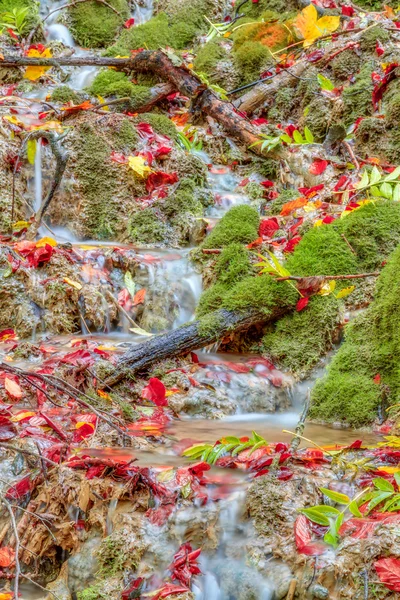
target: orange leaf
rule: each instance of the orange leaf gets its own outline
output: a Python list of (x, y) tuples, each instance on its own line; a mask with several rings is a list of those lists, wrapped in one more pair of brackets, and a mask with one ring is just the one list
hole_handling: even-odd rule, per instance
[(8, 394), (13, 397), (13, 398), (18, 399), (22, 398), (23, 394), (23, 393), (19, 385), (14, 381), (13, 380), (6, 377), (4, 382), (5, 388)]
[(81, 110), (87, 110), (92, 109), (94, 105), (89, 101), (84, 101), (84, 102), (78, 105), (74, 105), (68, 106), (63, 107), (62, 110), (63, 111), (69, 114), (71, 114), (77, 112)]
[(143, 303), (146, 293), (146, 289), (143, 288), (136, 293), (133, 299), (133, 306), (136, 306)]
[[(38, 79), (47, 71), (52, 67), (38, 66), (28, 66), (24, 74), (24, 78), (34, 81)], [(45, 58), (52, 58), (52, 53), (48, 47), (41, 52), (35, 48), (31, 48), (27, 54), (28, 57)]]
[(288, 202), (283, 205), (280, 214), (282, 216), (288, 216), (293, 210), (304, 207), (307, 203), (308, 202), (307, 198), (301, 197), (300, 197), (296, 199)]
[(5, 592), (1, 593), (0, 591), (0, 600), (13, 600), (14, 596), (13, 592)]
[(5, 568), (9, 567), (14, 561), (15, 557), (15, 552), (12, 548), (7, 546), (8, 547), (4, 547), (0, 548), (0, 567)]

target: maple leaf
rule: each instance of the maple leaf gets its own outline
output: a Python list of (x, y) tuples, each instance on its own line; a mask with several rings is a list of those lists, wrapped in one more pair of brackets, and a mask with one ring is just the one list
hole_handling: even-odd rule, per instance
[(128, 164), (130, 168), (134, 171), (134, 173), (140, 177), (145, 178), (152, 172), (151, 168), (147, 165), (144, 157), (140, 156), (128, 156)]
[(340, 16), (324, 16), (318, 20), (318, 14), (314, 4), (311, 3), (303, 9), (293, 22), (294, 27), (300, 36), (304, 39), (303, 46), (308, 47), (317, 39), (322, 36), (334, 32), (339, 27), (340, 21)]
[(393, 591), (400, 592), (400, 560), (393, 557), (380, 559), (375, 562), (374, 566), (380, 580), (387, 588)]
[[(38, 79), (47, 71), (52, 67), (38, 66), (28, 66), (23, 77), (35, 82)], [(52, 58), (52, 53), (50, 48), (39, 49), (32, 47), (28, 50), (27, 55), (28, 57), (45, 58)]]

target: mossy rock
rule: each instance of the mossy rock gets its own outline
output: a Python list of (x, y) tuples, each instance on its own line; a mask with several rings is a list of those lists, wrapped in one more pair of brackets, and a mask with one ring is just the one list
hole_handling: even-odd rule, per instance
[(331, 119), (332, 106), (326, 98), (314, 97), (314, 99), (308, 106), (308, 111), (305, 120), (305, 124), (310, 130), (314, 136), (317, 142), (322, 142), (325, 138)]
[(256, 239), (258, 235), (259, 219), (259, 214), (255, 209), (247, 205), (241, 205), (232, 208), (228, 211), (207, 237), (201, 246), (204, 248), (222, 248), (232, 243), (240, 243), (247, 244)]
[[(375, 299), (364, 314), (360, 315), (347, 327), (345, 341), (333, 361), (326, 376), (316, 385), (312, 395), (312, 417), (329, 421), (341, 420), (355, 426), (370, 424), (375, 418), (377, 409), (386, 393), (390, 404), (395, 404), (399, 401), (400, 389), (400, 272), (400, 248), (398, 246), (383, 270), (377, 282)], [(380, 374), (380, 384), (374, 382), (374, 376)]]
[(376, 61), (368, 61), (362, 68), (356, 78), (355, 83), (345, 88), (342, 95), (344, 106), (344, 120), (346, 127), (352, 124), (360, 117), (371, 116), (374, 111), (372, 101), (372, 93), (374, 85), (371, 78), (372, 72), (376, 69), (377, 65)]
[(331, 61), (330, 66), (332, 70), (334, 78), (341, 80), (345, 80), (352, 76), (359, 71), (361, 63), (360, 57), (352, 50), (345, 50), (339, 54)]
[(134, 119), (134, 123), (138, 124), (142, 122), (148, 123), (153, 128), (155, 132), (166, 136), (175, 141), (177, 138), (178, 131), (173, 121), (169, 118), (163, 114), (153, 113), (144, 113), (139, 115)]
[(243, 5), (240, 10), (240, 13), (245, 15), (253, 19), (262, 17), (263, 13), (273, 11), (280, 14), (284, 13), (289, 11), (298, 10), (298, 5), (290, 0), (289, 2), (282, 0), (259, 0), (259, 2), (248, 2)]
[(159, 212), (155, 213), (157, 209), (148, 207), (141, 210), (137, 210), (131, 217), (128, 228), (130, 238), (132, 242), (142, 244), (157, 244), (165, 241), (168, 235), (167, 225)]
[(65, 104), (71, 102), (74, 104), (79, 104), (81, 101), (81, 96), (71, 88), (67, 85), (63, 85), (56, 87), (53, 91), (51, 95), (51, 100), (58, 103)]
[(359, 155), (363, 157), (378, 157), (383, 158), (390, 152), (389, 148), (390, 142), (387, 136), (386, 123), (384, 119), (373, 117), (367, 117), (360, 122), (354, 134), (356, 142), (356, 150)]
[(241, 78), (242, 84), (246, 84), (259, 79), (262, 72), (272, 66), (274, 63), (270, 50), (265, 46), (259, 42), (253, 41), (247, 41), (234, 50), (233, 57), (236, 68)]
[(286, 189), (281, 191), (278, 197), (268, 203), (265, 207), (263, 213), (266, 217), (267, 216), (279, 215), (281, 211), (284, 204), (299, 197), (299, 194), (297, 190), (290, 189)]
[(127, 0), (109, 0), (109, 4), (115, 8), (120, 14), (118, 15), (107, 6), (93, 0), (72, 6), (68, 10), (68, 14), (71, 32), (78, 44), (87, 47), (97, 48), (98, 47), (104, 47), (112, 43), (119, 29), (130, 14)]
[(295, 97), (293, 88), (288, 86), (279, 89), (278, 93), (276, 94), (274, 106), (270, 109), (268, 113), (268, 117), (275, 122), (280, 123), (288, 119), (292, 116), (294, 107), (298, 104), (297, 100)]
[(226, 59), (228, 55), (227, 51), (218, 39), (215, 39), (205, 44), (198, 49), (194, 63), (194, 70), (197, 72), (206, 74), (210, 82), (215, 83), (219, 82), (215, 70), (217, 64), (222, 60)]
[(94, 80), (88, 91), (92, 94), (104, 97), (129, 98), (125, 106), (118, 105), (117, 110), (127, 109), (133, 112), (142, 107), (151, 99), (151, 92), (149, 87), (135, 84), (129, 79), (125, 73), (113, 70), (107, 70), (99, 73)]
[(131, 50), (136, 50), (140, 48), (157, 49), (169, 46), (177, 50), (183, 50), (196, 36), (207, 28), (203, 15), (208, 13), (208, 4), (207, 0), (193, 0), (193, 2), (186, 2), (182, 9), (178, 14), (171, 17), (165, 13), (160, 13), (145, 23), (122, 31), (115, 44), (106, 50), (105, 55), (109, 56), (124, 55), (129, 54)]

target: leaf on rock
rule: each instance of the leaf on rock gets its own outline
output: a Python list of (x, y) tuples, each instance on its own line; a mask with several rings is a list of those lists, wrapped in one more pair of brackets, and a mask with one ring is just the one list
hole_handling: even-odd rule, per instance
[(311, 165), (309, 169), (309, 172), (314, 175), (319, 175), (323, 173), (326, 169), (328, 165), (328, 161), (321, 159), (315, 159), (313, 163)]
[(318, 20), (318, 14), (314, 4), (311, 3), (303, 9), (301, 13), (296, 18), (293, 24), (297, 32), (304, 40), (303, 46), (306, 47), (310, 46), (314, 41), (320, 37), (336, 31), (340, 24), (340, 16), (324, 16)]
[[(41, 76), (52, 67), (40, 66), (28, 66), (23, 77), (31, 81), (35, 81), (41, 77)], [(45, 48), (40, 45), (36, 46), (31, 46), (27, 53), (27, 57), (46, 58), (52, 58), (52, 53), (50, 48)]]
[(296, 305), (296, 311), (299, 312), (306, 308), (309, 302), (309, 298), (307, 297), (302, 297), (304, 298), (300, 298)]
[(135, 174), (142, 178), (145, 178), (152, 172), (150, 167), (145, 163), (147, 163), (146, 159), (142, 156), (128, 156), (128, 163), (129, 167), (133, 170)]
[(336, 294), (336, 298), (339, 299), (344, 298), (351, 294), (354, 290), (355, 288), (354, 284), (353, 286), (350, 286), (341, 290)]
[(143, 288), (136, 293), (133, 298), (133, 306), (136, 306), (144, 303), (144, 299), (146, 295), (146, 290), (147, 289)]
[(9, 567), (14, 561), (15, 557), (15, 551), (10, 547), (7, 546), (5, 547), (0, 548), (0, 567), (5, 568)]
[(158, 406), (167, 406), (168, 403), (166, 399), (166, 389), (163, 383), (157, 378), (150, 378), (149, 383), (142, 391), (142, 397), (149, 400), (153, 402)]
[(300, 197), (296, 199), (288, 202), (283, 205), (280, 214), (282, 216), (287, 216), (292, 212), (297, 209), (304, 207), (308, 202), (307, 198), (301, 197)]

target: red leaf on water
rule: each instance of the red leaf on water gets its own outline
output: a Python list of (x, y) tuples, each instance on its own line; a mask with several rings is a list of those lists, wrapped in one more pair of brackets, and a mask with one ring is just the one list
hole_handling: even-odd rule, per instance
[(380, 580), (387, 588), (393, 591), (400, 592), (400, 559), (392, 557), (380, 559), (373, 564)]
[(149, 383), (142, 391), (142, 397), (149, 400), (153, 402), (158, 406), (167, 406), (166, 393), (166, 389), (163, 383), (157, 378), (150, 378)]
[(133, 299), (133, 306), (136, 306), (143, 303), (146, 293), (146, 289), (143, 288), (136, 293)]
[(321, 159), (315, 159), (309, 169), (309, 172), (314, 175), (319, 175), (323, 173), (326, 169), (328, 165), (328, 161)]
[(60, 359), (60, 363), (70, 364), (74, 366), (90, 367), (94, 364), (95, 360), (92, 356), (86, 349), (81, 349), (74, 352), (66, 354)]
[(309, 302), (309, 298), (308, 297), (304, 297), (299, 300), (296, 305), (296, 311), (299, 312), (303, 310), (307, 306)]
[(131, 18), (126, 21), (125, 20), (124, 26), (126, 29), (130, 29), (135, 23), (135, 19), (133, 18)]
[(10, 547), (7, 546), (5, 547), (0, 548), (0, 567), (5, 568), (9, 567), (14, 561), (15, 557), (15, 551)]
[(8, 377), (6, 377), (4, 383), (5, 388), (9, 396), (10, 396), (15, 399), (21, 399), (23, 395), (23, 393), (18, 383)]

